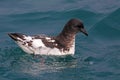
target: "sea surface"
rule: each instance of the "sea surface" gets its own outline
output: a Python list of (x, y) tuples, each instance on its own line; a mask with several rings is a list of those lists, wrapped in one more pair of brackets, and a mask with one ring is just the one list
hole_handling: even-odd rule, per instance
[[(120, 80), (120, 0), (0, 0), (0, 80)], [(28, 54), (22, 51), (7, 34), (10, 32), (17, 32), (26, 34), (30, 35), (41, 34), (46, 34), (52, 36), (58, 35), (61, 31), (66, 23), (70, 18), (76, 18), (81, 19), (84, 23), (84, 25), (89, 35), (88, 37), (84, 35), (81, 33), (77, 34), (76, 39), (76, 46), (75, 55), (73, 56), (60, 56), (62, 57), (54, 56), (44, 56), (38, 55), (36, 56)]]

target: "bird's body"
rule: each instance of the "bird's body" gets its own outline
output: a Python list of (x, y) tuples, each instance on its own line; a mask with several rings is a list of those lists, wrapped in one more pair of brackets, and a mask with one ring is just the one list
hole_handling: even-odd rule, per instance
[(57, 36), (51, 37), (43, 35), (41, 35), (29, 36), (24, 34), (18, 33), (10, 33), (8, 34), (22, 49), (24, 51), (27, 53), (32, 54), (49, 55), (59, 55), (57, 56), (66, 55), (74, 55), (75, 51), (75, 37), (76, 33), (78, 33), (80, 31), (84, 33), (86, 35), (88, 35), (84, 28), (83, 24), (82, 23), (82, 22), (77, 19), (71, 19), (65, 26), (62, 32)]

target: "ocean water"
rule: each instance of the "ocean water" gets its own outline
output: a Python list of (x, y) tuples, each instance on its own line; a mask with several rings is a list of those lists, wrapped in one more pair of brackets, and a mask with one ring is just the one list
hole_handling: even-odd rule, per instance
[[(0, 0), (0, 80), (120, 80), (120, 1), (118, 0), (43, 0), (45, 1), (39, 0)], [(75, 55), (73, 56), (63, 56), (59, 57), (55, 56), (38, 56), (30, 55), (24, 52), (8, 37), (7, 33), (12, 32), (17, 32), (24, 33), (29, 35), (38, 34), (45, 34), (53, 36), (59, 34), (59, 33), (62, 29), (67, 21), (72, 18), (77, 18), (81, 19), (84, 23), (85, 27), (88, 32), (89, 36), (87, 37), (80, 33), (76, 35), (76, 46)]]

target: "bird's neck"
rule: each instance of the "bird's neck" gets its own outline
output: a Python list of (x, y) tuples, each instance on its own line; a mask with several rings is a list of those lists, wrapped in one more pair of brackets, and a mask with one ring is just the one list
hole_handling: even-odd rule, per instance
[(57, 41), (63, 46), (67, 48), (71, 47), (74, 43), (75, 39), (75, 37), (76, 33), (69, 30), (65, 30), (67, 31), (63, 30), (57, 37)]
[(75, 35), (77, 34), (70, 32), (62, 32), (56, 37), (58, 37), (64, 40), (70, 41), (74, 39), (75, 39)]

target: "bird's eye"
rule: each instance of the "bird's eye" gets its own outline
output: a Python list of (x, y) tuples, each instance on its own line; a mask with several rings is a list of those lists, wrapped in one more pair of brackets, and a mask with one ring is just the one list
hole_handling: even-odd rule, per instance
[(74, 26), (79, 28), (80, 26), (81, 25), (76, 25)]
[(79, 25), (78, 24), (78, 28), (84, 28), (83, 24)]
[(75, 27), (82, 28), (84, 27), (80, 25), (78, 25)]

